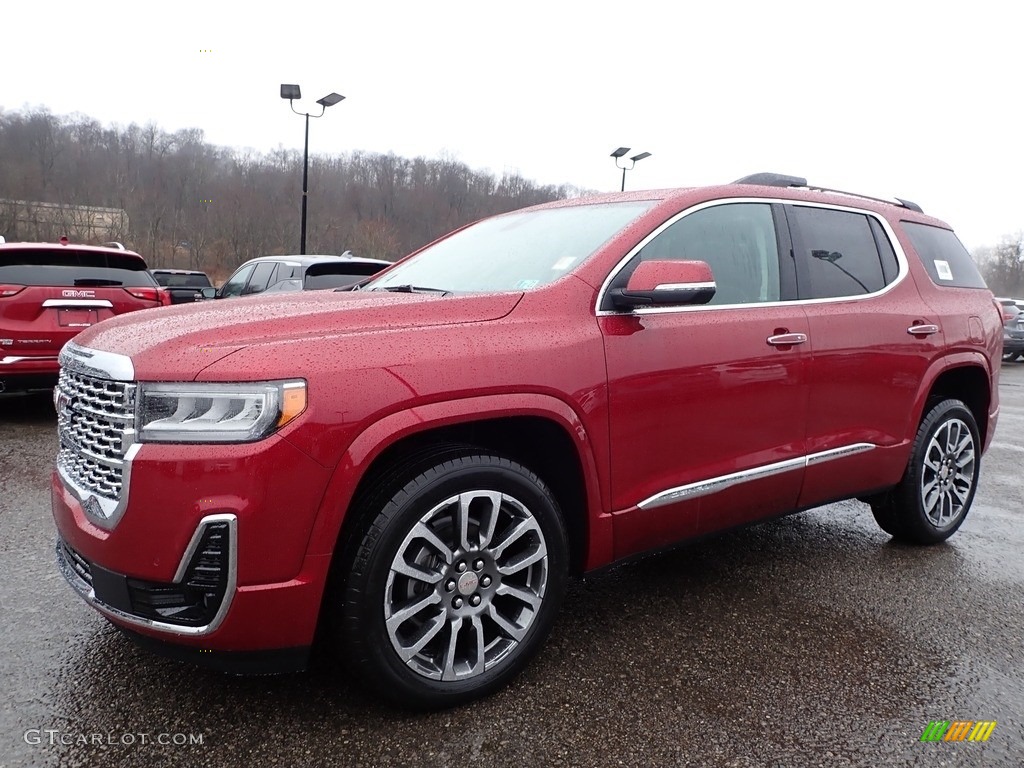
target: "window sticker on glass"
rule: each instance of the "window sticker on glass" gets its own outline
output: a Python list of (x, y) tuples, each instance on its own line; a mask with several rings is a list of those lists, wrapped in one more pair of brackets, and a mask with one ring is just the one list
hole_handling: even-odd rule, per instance
[(520, 281), (516, 284), (515, 288), (519, 290), (527, 290), (531, 289), (539, 284), (541, 280), (535, 280), (525, 279)]
[(952, 272), (949, 263), (944, 260), (935, 260), (934, 262), (937, 276), (942, 280), (953, 280)]
[(563, 271), (571, 267), (575, 260), (575, 257), (567, 256), (557, 260), (552, 266), (553, 271)]

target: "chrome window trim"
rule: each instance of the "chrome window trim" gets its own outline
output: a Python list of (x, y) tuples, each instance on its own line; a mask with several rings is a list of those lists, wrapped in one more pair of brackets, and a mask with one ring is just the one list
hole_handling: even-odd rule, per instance
[(174, 583), (179, 584), (207, 526), (212, 524), (226, 522), (228, 526), (229, 549), (227, 582), (223, 599), (217, 613), (209, 624), (198, 627), (185, 627), (136, 616), (105, 604), (96, 597), (94, 589), (80, 578), (61, 552), (61, 539), (57, 540), (57, 559), (59, 569), (72, 588), (93, 608), (108, 616), (133, 625), (157, 631), (184, 636), (202, 636), (212, 633), (221, 625), (232, 603), (237, 584), (237, 518), (234, 514), (222, 513), (202, 517), (176, 571)]
[(76, 344), (73, 340), (66, 343), (59, 354), (60, 365), (76, 373), (115, 381), (134, 382), (134, 367), (130, 357), (115, 353), (92, 349)]
[(89, 299), (48, 299), (43, 301), (41, 306), (44, 308), (62, 307), (73, 308), (112, 308), (113, 306), (111, 302), (107, 300)]
[(654, 290), (665, 290), (669, 291), (684, 290), (701, 290), (717, 288), (717, 282), (695, 282), (693, 283), (673, 283), (659, 284), (655, 286)]
[[(909, 262), (894, 230), (885, 217), (871, 210), (849, 206), (784, 198), (737, 197), (717, 199), (696, 204), (676, 214), (652, 231), (626, 254), (611, 270), (599, 289), (594, 309), (596, 316), (640, 315), (758, 308), (799, 306), (846, 301), (859, 301), (875, 298), (886, 294), (904, 281), (909, 273)], [(708, 208), (739, 203), (777, 204), (818, 208), (849, 212), (873, 217), (879, 223), (889, 240), (897, 259), (899, 270), (895, 278), (880, 290), (872, 293), (849, 296), (812, 299), (798, 299), (790, 301), (756, 302), (735, 304), (637, 308), (630, 310), (602, 310), (601, 306), (612, 282), (621, 270), (635, 257), (638, 252), (666, 229), (684, 217)]]
[(651, 496), (638, 503), (637, 507), (644, 510), (655, 508), (687, 499), (691, 499), (712, 494), (733, 486), (752, 481), (850, 456), (872, 450), (878, 446), (871, 443), (857, 443), (849, 445), (762, 466), (667, 489)]

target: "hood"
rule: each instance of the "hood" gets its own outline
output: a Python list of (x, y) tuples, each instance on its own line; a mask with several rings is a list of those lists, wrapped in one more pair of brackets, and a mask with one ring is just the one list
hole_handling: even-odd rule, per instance
[(75, 338), (76, 344), (129, 356), (133, 361), (138, 380), (193, 377), (202, 369), (236, 351), (255, 344), (312, 337), (325, 338), (371, 331), (480, 322), (498, 319), (508, 314), (522, 297), (522, 293), (451, 296), (381, 292), (349, 292), (317, 291), (274, 296), (213, 300), (124, 314), (85, 330)]

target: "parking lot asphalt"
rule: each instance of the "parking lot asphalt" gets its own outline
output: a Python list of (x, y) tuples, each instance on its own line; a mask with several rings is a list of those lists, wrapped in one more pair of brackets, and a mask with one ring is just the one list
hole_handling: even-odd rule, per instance
[[(420, 715), (389, 709), (350, 685), (343, 671), (329, 666), (290, 676), (234, 678), (156, 657), (132, 644), (77, 597), (56, 571), (47, 482), (56, 447), (55, 418), (48, 396), (0, 396), (0, 766), (401, 766), (880, 766), (1022, 766), (1024, 758), (1024, 362), (1002, 365), (1002, 413), (972, 510), (960, 531), (944, 545), (920, 549), (891, 543), (861, 503), (845, 502), (748, 528), (575, 580), (550, 642), (526, 672), (509, 687), (486, 700), (455, 710)], [(988, 742), (920, 742), (929, 721), (997, 721)]]

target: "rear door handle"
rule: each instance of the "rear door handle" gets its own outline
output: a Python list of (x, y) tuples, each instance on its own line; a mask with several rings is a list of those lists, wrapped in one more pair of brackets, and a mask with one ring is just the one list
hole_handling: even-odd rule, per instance
[(920, 324), (911, 326), (907, 330), (908, 334), (916, 336), (928, 336), (939, 332), (939, 326), (932, 324)]
[(785, 334), (774, 335), (767, 338), (767, 344), (774, 346), (791, 346), (807, 342), (808, 336), (802, 333), (783, 333)]

